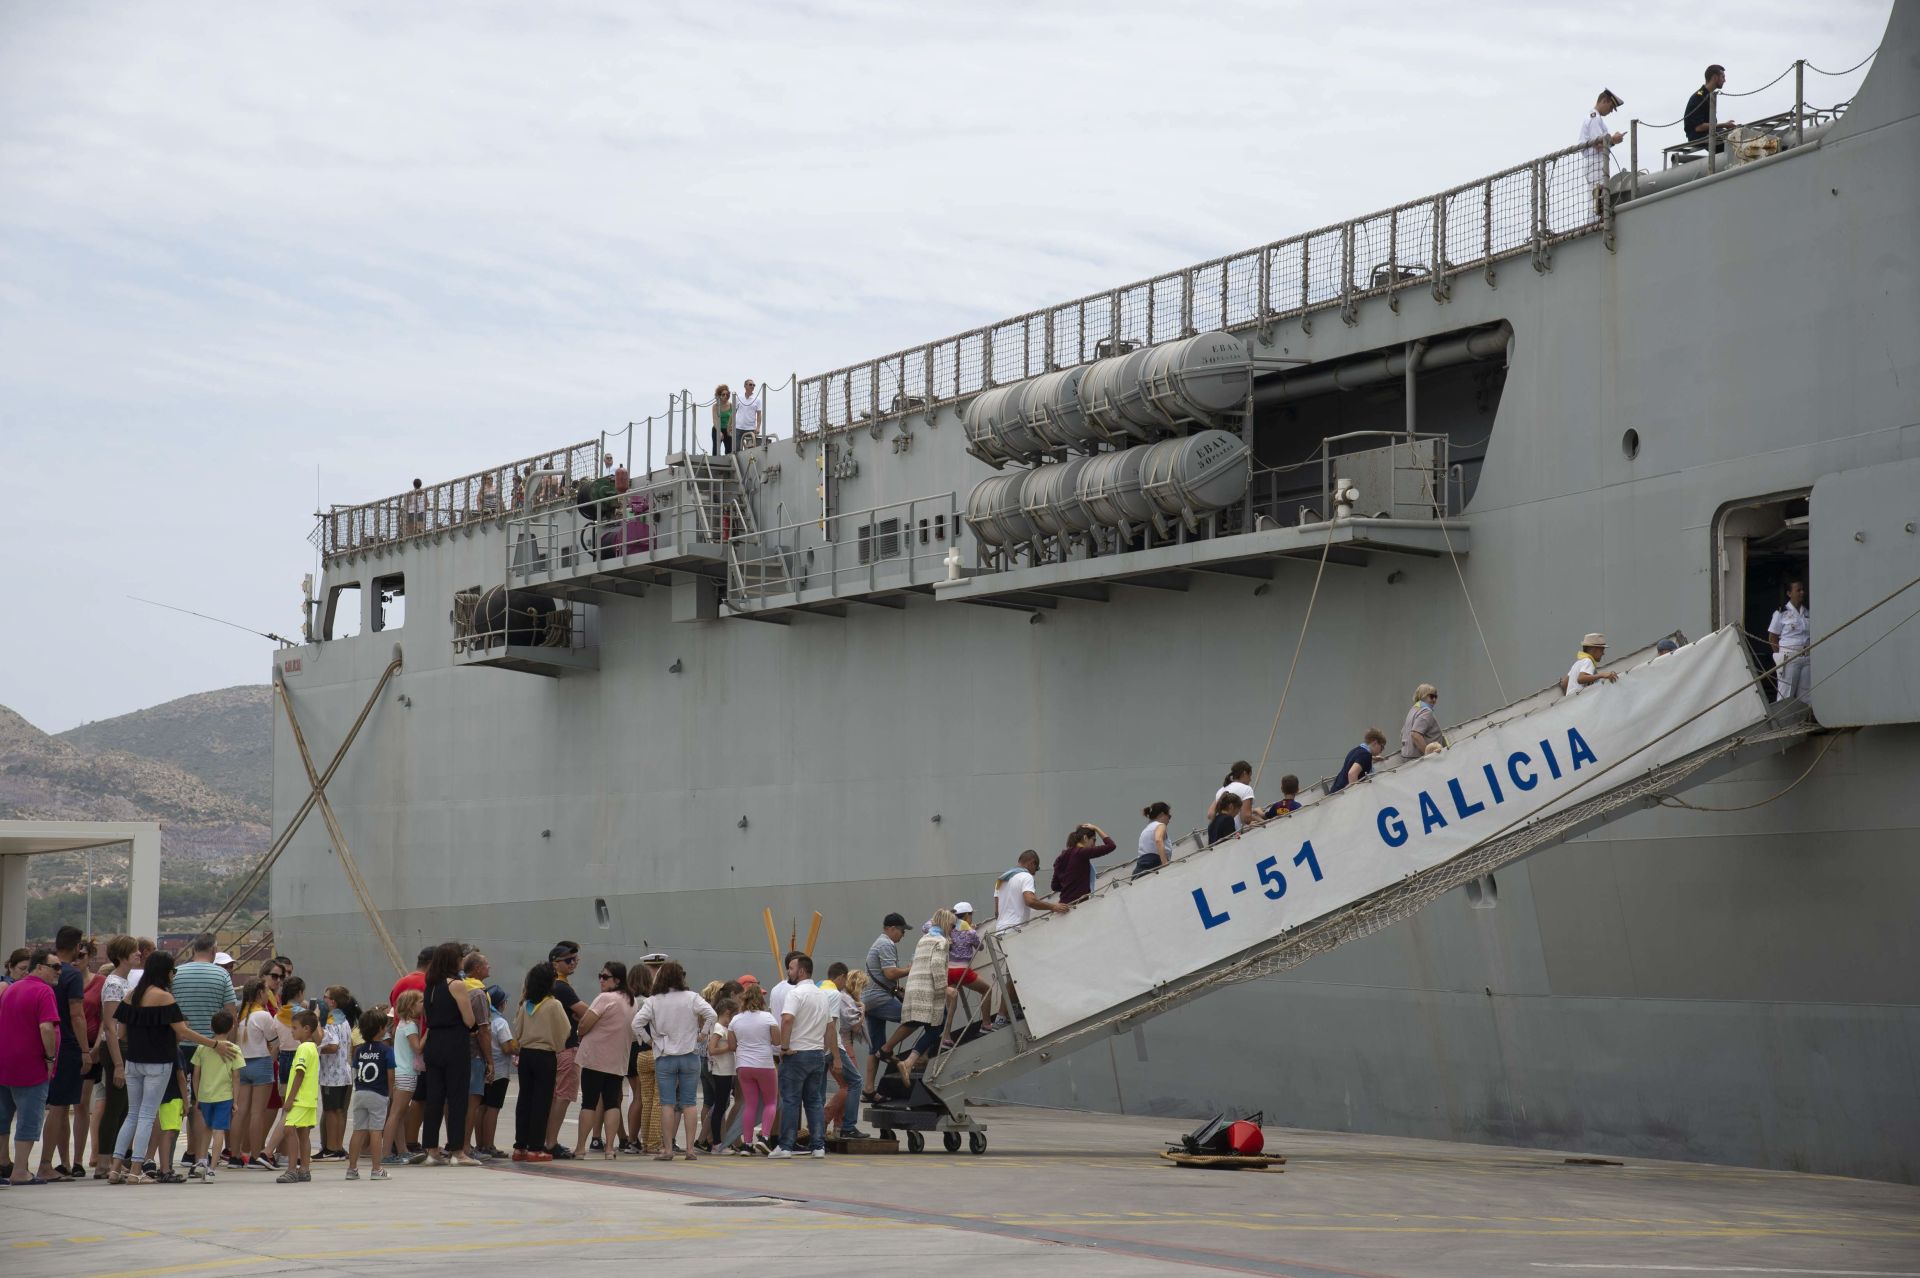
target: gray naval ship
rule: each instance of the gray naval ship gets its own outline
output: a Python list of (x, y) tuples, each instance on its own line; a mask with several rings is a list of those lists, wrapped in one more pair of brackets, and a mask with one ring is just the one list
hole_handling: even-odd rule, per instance
[[(778, 387), (722, 440), (711, 406), (680, 394), (652, 418), (467, 476), (319, 515), (305, 642), (277, 654), (276, 839), (270, 900), (280, 943), (307, 967), (382, 989), (422, 942), (465, 937), (512, 974), (564, 936), (610, 958), (668, 950), (699, 978), (771, 971), (770, 948), (821, 915), (815, 953), (859, 963), (887, 911), (918, 921), (961, 898), (990, 920), (996, 880), (1024, 847), (1050, 865), (1065, 833), (1089, 818), (1115, 833), (1092, 900), (992, 939), (986, 961), (1018, 976), (1026, 1019), (939, 1057), (926, 1079), (944, 1131), (966, 1128), (965, 1095), (1150, 1114), (1257, 1109), (1288, 1125), (1742, 1163), (1912, 1181), (1920, 1148), (1920, 823), (1912, 796), (1920, 750), (1920, 466), (1920, 6), (1900, 6), (1854, 99), (1819, 104), (1819, 76), (1798, 65), (1794, 108), (1704, 147), (1565, 149), (1402, 205)], [(1256, 759), (1262, 804), (1297, 774), (1328, 878), (1393, 846), (1393, 808), (1319, 787), (1371, 724), (1393, 740), (1418, 684), (1436, 685), (1452, 749), (1368, 777), (1360, 796), (1458, 762), (1517, 723), (1602, 740), (1565, 706), (1614, 707), (1617, 735), (1670, 718), (1712, 731), (1483, 831), (1237, 940), (1205, 948), (1248, 880), (1187, 888), (1176, 874), (1223, 853), (1191, 839), (1231, 762)], [(1765, 633), (1791, 579), (1811, 585), (1810, 693), (1774, 702)], [(1562, 699), (1555, 685), (1590, 630), (1611, 634), (1621, 683)], [(1172, 804), (1173, 863), (1129, 881), (1144, 806)], [(1661, 673), (1717, 664), (1712, 703)], [(1290, 840), (1296, 899), (1317, 883)]]

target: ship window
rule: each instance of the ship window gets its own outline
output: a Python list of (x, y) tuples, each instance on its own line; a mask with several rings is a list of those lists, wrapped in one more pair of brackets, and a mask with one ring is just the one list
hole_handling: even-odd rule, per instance
[(864, 565), (875, 561), (898, 557), (901, 553), (901, 522), (897, 517), (859, 526), (857, 533), (859, 541), (859, 563)]
[(361, 630), (361, 586), (356, 582), (332, 586), (329, 590), (325, 617), (324, 636), (329, 640), (357, 637)]
[(1631, 428), (1625, 431), (1622, 440), (1622, 447), (1624, 455), (1630, 460), (1637, 458), (1640, 447), (1640, 439), (1637, 430)]
[(405, 621), (405, 594), (403, 574), (393, 574), (374, 579), (372, 583), (373, 599), (372, 628), (375, 632), (402, 629)]
[(919, 522), (919, 540), (922, 545), (930, 544), (930, 521), (922, 518)]
[(1767, 630), (1773, 613), (1785, 599), (1787, 585), (1795, 579), (1805, 581), (1810, 557), (1809, 493), (1802, 491), (1739, 502), (1723, 507), (1715, 523), (1717, 537), (1714, 612), (1714, 625), (1737, 624), (1742, 628), (1763, 670), (1770, 666)]
[(594, 906), (596, 926), (601, 929), (606, 929), (610, 927), (611, 919), (610, 910), (605, 898), (595, 898)]
[(946, 523), (944, 513), (934, 516), (934, 536), (936, 541), (945, 540), (946, 534)]

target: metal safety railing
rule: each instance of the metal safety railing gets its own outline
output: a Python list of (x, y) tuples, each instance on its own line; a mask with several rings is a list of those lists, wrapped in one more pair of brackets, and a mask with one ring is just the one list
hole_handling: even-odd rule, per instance
[(581, 500), (571, 489), (564, 500), (536, 503), (508, 518), (507, 580), (515, 582), (571, 576), (637, 557), (645, 561), (698, 553), (698, 547), (719, 545), (733, 535), (732, 497), (738, 482), (737, 472), (727, 458), (681, 456), (664, 468), (632, 481), (626, 492), (611, 492)]
[(599, 476), (605, 469), (600, 441), (584, 441), (453, 479), (354, 506), (335, 506), (319, 515), (311, 538), (324, 559), (423, 538), (474, 523), (503, 518), (510, 513), (570, 499), (573, 481)]
[(958, 494), (952, 491), (750, 532), (729, 539), (729, 603), (737, 609), (750, 610), (808, 590), (828, 589), (832, 595), (849, 595), (928, 586), (947, 577), (946, 556), (960, 543), (961, 515)]
[(1612, 174), (1608, 151), (1577, 144), (1415, 201), (801, 380), (797, 388), (796, 441), (936, 409), (987, 389), (1129, 349), (1207, 331), (1259, 328), (1322, 310), (1336, 310), (1347, 323), (1355, 322), (1360, 301), (1423, 288), (1444, 299), (1455, 276), (1525, 254), (1544, 269), (1550, 244), (1611, 228), (1610, 204), (1593, 196)]

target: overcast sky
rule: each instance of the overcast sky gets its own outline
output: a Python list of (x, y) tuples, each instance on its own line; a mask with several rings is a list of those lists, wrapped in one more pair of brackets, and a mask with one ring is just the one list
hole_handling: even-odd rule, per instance
[[(1622, 118), (1676, 119), (1707, 60), (1728, 64), (1732, 90), (1757, 87), (1803, 55), (1822, 68), (1851, 67), (1879, 42), (1886, 2), (1752, 3), (1711, 12), (1666, 4), (1064, 3), (982, 0), (963, 6), (823, 0), (780, 3), (107, 5), (0, 0), (0, 600), (0, 699), (49, 731), (269, 674), (266, 641), (129, 601), (131, 593), (294, 634), (315, 502), (358, 502), (591, 436), (662, 408), (671, 390), (811, 373), (1422, 195), (1570, 143), (1602, 85), (1628, 99)], [(1858, 76), (1808, 80), (1815, 101), (1848, 97)], [(1735, 114), (1791, 106), (1792, 76)]]

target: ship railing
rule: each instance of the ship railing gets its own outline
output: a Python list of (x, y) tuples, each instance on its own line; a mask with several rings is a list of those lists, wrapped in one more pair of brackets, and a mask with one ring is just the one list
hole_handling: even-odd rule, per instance
[[(1807, 73), (1830, 78), (1848, 77), (1872, 61), (1877, 49), (1855, 66), (1840, 72), (1825, 71), (1800, 58), (1778, 76), (1755, 89), (1737, 92), (1720, 90), (1709, 92), (1708, 137), (1684, 140), (1662, 150), (1664, 168), (1705, 159), (1708, 173), (1740, 162), (1740, 147), (1720, 138), (1722, 117), (1733, 113), (1733, 101), (1764, 93), (1792, 75), (1794, 100), (1790, 108), (1741, 120), (1737, 126), (1749, 140), (1755, 136), (1777, 138), (1782, 145), (1796, 146), (1805, 140), (1807, 130), (1837, 122), (1851, 105), (1850, 98), (1826, 107), (1807, 101)], [(1636, 118), (1629, 123), (1630, 145), (1629, 172), (1637, 185), (1641, 129), (1667, 129), (1683, 122), (1679, 120), (1662, 123), (1648, 122)]]
[[(561, 601), (560, 606), (546, 616), (537, 629), (507, 625), (478, 629), (474, 627), (476, 608), (484, 592), (461, 591), (455, 596), (453, 651), (457, 656), (483, 657), (496, 649), (503, 650), (509, 646), (554, 649), (576, 652), (586, 649), (591, 643), (587, 625), (588, 605), (578, 601)], [(507, 603), (511, 606), (512, 594), (509, 590)]]
[(1397, 295), (1422, 287), (1444, 301), (1456, 276), (1473, 270), (1493, 274), (1496, 262), (1524, 255), (1545, 270), (1550, 245), (1611, 228), (1611, 205), (1593, 194), (1612, 175), (1610, 153), (1577, 144), (1404, 204), (801, 380), (797, 389), (796, 442), (937, 410), (995, 386), (1092, 361), (1113, 352), (1214, 330), (1257, 330), (1332, 309), (1348, 324), (1357, 322), (1359, 302), (1384, 296), (1397, 308)]
[(632, 481), (626, 492), (581, 502), (570, 485), (562, 497), (531, 503), (508, 517), (508, 572), (510, 580), (572, 575), (598, 565), (639, 555), (650, 561), (666, 556), (694, 554), (701, 545), (719, 546), (729, 530), (727, 510), (737, 476), (730, 468), (723, 470), (677, 457), (664, 468)]
[[(500, 520), (514, 511), (546, 507), (571, 499), (572, 482), (604, 473), (600, 440), (568, 445), (454, 479), (358, 505), (333, 507), (317, 515), (312, 540), (324, 559), (427, 538), (473, 524)], [(530, 484), (529, 475), (542, 473), (550, 478)]]
[[(1327, 437), (1306, 459), (1288, 464), (1253, 468), (1249, 496), (1254, 528), (1320, 523), (1338, 517), (1341, 505), (1349, 505), (1348, 516), (1430, 521), (1457, 513), (1459, 479), (1451, 458), (1451, 438), (1444, 433), (1368, 430)], [(1342, 502), (1343, 489), (1358, 489), (1358, 500)]]
[(928, 587), (948, 576), (947, 556), (960, 540), (961, 518), (958, 494), (952, 491), (747, 532), (729, 539), (730, 603), (741, 611), (775, 604), (783, 597), (823, 589), (833, 596), (849, 596)]

